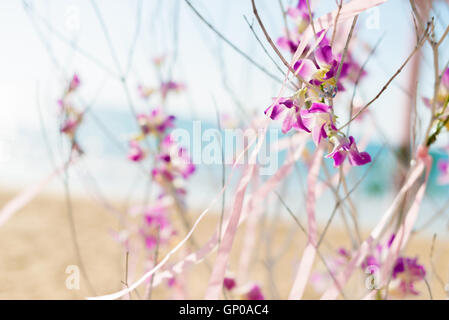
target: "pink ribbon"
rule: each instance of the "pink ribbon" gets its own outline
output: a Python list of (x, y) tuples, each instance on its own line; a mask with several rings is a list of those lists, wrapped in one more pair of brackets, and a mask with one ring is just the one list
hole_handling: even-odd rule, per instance
[[(406, 181), (391, 205), (371, 233), (367, 240), (363, 242), (350, 261), (342, 271), (337, 275), (336, 280), (340, 287), (343, 287), (349, 279), (355, 269), (359, 267), (368, 254), (373, 243), (377, 241), (388, 226), (388, 224), (402, 200), (404, 195), (412, 186), (422, 173), (425, 167), (429, 165), (429, 160), (423, 161), (420, 156), (417, 164), (412, 169)], [(427, 183), (423, 183), (413, 205), (408, 213), (412, 213), (411, 217), (416, 219), (415, 214), (416, 216)], [(336, 299), (339, 293), (338, 289), (334, 284), (322, 295), (321, 299)], [(411, 220), (408, 220), (407, 228), (411, 228)]]
[(315, 152), (313, 161), (308, 175), (307, 182), (308, 189), (307, 194), (306, 209), (308, 220), (308, 241), (295, 278), (293, 286), (289, 295), (289, 300), (296, 300), (301, 299), (306, 285), (310, 276), (311, 271), (316, 254), (317, 238), (317, 229), (315, 213), (316, 195), (316, 184), (320, 169), (323, 153), (323, 147), (319, 146)]
[(66, 169), (73, 161), (67, 163), (56, 169), (38, 183), (24, 190), (18, 195), (11, 200), (1, 209), (0, 214), (0, 226), (6, 223), (17, 211), (21, 209), (38, 195), (51, 181)]

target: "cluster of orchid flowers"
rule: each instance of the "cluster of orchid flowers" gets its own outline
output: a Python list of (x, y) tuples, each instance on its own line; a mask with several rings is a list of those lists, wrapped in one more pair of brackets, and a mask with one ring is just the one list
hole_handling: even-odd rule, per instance
[[(347, 137), (336, 125), (336, 117), (332, 104), (337, 92), (345, 90), (341, 80), (347, 79), (355, 81), (355, 74), (360, 74), (360, 67), (351, 57), (349, 51), (345, 60), (342, 64), (342, 55), (335, 55), (329, 41), (324, 35), (318, 46), (314, 51), (310, 59), (300, 59), (294, 64), (293, 68), (303, 81), (301, 88), (291, 96), (278, 98), (265, 110), (265, 114), (274, 120), (282, 119), (282, 131), (285, 135), (292, 129), (311, 133), (313, 141), (317, 147), (325, 138), (332, 143), (334, 148), (326, 157), (333, 158), (335, 167), (339, 167), (347, 157), (351, 165), (358, 166), (371, 162), (371, 158), (368, 153), (359, 151), (352, 136)], [(288, 36), (279, 38), (278, 44), (294, 53), (299, 43), (300, 36), (310, 22), (310, 17), (305, 0), (300, 0), (295, 8), (289, 8), (287, 12), (290, 17), (296, 19), (297, 26), (294, 33), (287, 30)]]
[[(174, 207), (174, 202), (186, 193), (182, 183), (185, 180), (195, 171), (195, 167), (191, 162), (187, 152), (185, 148), (181, 147), (175, 142), (170, 134), (164, 135), (166, 129), (170, 127), (173, 120), (172, 116), (163, 116), (159, 117), (160, 109), (156, 112), (151, 114), (159, 116), (155, 117), (149, 116), (142, 127), (142, 132), (147, 132), (146, 128), (153, 128), (147, 133), (153, 132), (159, 139), (159, 145), (158, 152), (154, 157), (154, 164), (151, 174), (155, 182), (160, 185), (162, 192), (155, 203), (145, 209), (143, 216), (144, 222), (140, 232), (145, 242), (146, 247), (149, 251), (153, 249), (158, 245), (166, 244), (176, 233), (170, 221), (169, 217), (170, 209)], [(130, 142), (129, 160), (139, 162), (143, 160), (147, 154), (140, 145), (140, 141), (135, 139)], [(159, 124), (159, 119), (166, 124), (171, 123), (167, 126)]]
[(236, 294), (240, 299), (245, 300), (265, 300), (265, 296), (263, 294), (261, 287), (256, 283), (250, 283), (244, 286), (237, 286), (237, 282), (233, 276), (229, 275), (224, 278), (223, 285), (225, 292)]
[[(167, 115), (162, 107), (158, 107), (147, 113), (137, 113), (137, 121), (140, 131), (129, 140), (128, 160), (137, 163), (143, 163), (151, 154), (152, 166), (151, 175), (153, 179), (160, 187), (161, 193), (153, 204), (145, 208), (143, 213), (144, 223), (139, 227), (140, 234), (143, 238), (147, 249), (152, 250), (158, 246), (169, 242), (176, 232), (169, 218), (170, 211), (182, 198), (186, 194), (185, 181), (195, 172), (195, 166), (192, 162), (187, 149), (179, 145), (172, 136), (171, 131), (175, 125), (175, 116)], [(138, 87), (138, 91), (142, 99), (146, 100), (158, 91), (164, 102), (169, 92), (183, 89), (184, 85), (169, 81), (161, 84), (158, 90), (140, 85)], [(163, 58), (154, 61), (155, 65), (160, 66), (163, 62)]]
[[(388, 290), (389, 295), (399, 298), (404, 298), (408, 296), (415, 296), (421, 293), (415, 289), (416, 283), (424, 280), (426, 275), (426, 271), (424, 266), (418, 263), (418, 258), (402, 256), (398, 256), (395, 261), (391, 273), (391, 282), (389, 283)], [(394, 238), (394, 234), (385, 246), (378, 244), (374, 249), (372, 253), (365, 258), (361, 265), (362, 272), (377, 277), (387, 253), (386, 249), (390, 247)], [(328, 261), (329, 271), (335, 277), (350, 260), (352, 257), (350, 252), (344, 248), (340, 248), (337, 251), (337, 255)], [(315, 290), (322, 291), (326, 288), (328, 284), (332, 282), (331, 276), (327, 273), (317, 272), (312, 275), (311, 280)], [(371, 285), (375, 284), (376, 280), (374, 277), (373, 282)]]
[(83, 113), (76, 109), (73, 104), (72, 97), (79, 87), (81, 82), (78, 75), (74, 74), (71, 79), (61, 98), (57, 101), (61, 118), (61, 124), (59, 129), (61, 133), (68, 137), (68, 138), (71, 143), (71, 150), (77, 152), (81, 155), (82, 151), (76, 139), (76, 134), (77, 130), (82, 122), (83, 118)]
[(163, 245), (168, 243), (172, 237), (176, 235), (176, 230), (174, 229), (168, 216), (168, 210), (172, 202), (170, 198), (165, 196), (160, 196), (157, 200), (155, 204), (147, 208), (144, 213), (144, 223), (140, 229), (140, 233), (145, 241), (145, 245), (148, 250), (152, 250), (158, 246)]
[(142, 145), (146, 140), (148, 136), (152, 136), (156, 138), (157, 142), (157, 151), (154, 158), (155, 162), (151, 173), (154, 179), (163, 186), (167, 186), (167, 184), (172, 184), (177, 193), (185, 194), (185, 190), (182, 186), (184, 181), (190, 177), (195, 170), (195, 166), (192, 162), (187, 149), (179, 145), (168, 131), (174, 127), (174, 123), (175, 117), (171, 115), (165, 115), (161, 107), (153, 110), (148, 114), (138, 114), (137, 117), (141, 132), (130, 140), (128, 158), (134, 162), (140, 162), (144, 160), (149, 152), (145, 151)]
[[(277, 43), (279, 47), (288, 51), (293, 55), (299, 47), (303, 34), (311, 22), (311, 16), (313, 19), (313, 13), (309, 13), (307, 5), (307, 0), (298, 0), (296, 7), (289, 7), (285, 15), (294, 21), (294, 27), (291, 29), (285, 30), (286, 35), (278, 38)], [(340, 79), (346, 78), (354, 83), (360, 75), (361, 78), (367, 74), (354, 59), (350, 51), (349, 50), (341, 69)], [(320, 45), (329, 45), (330, 43), (328, 39), (324, 37)], [(344, 87), (340, 81), (338, 85), (338, 91), (344, 91)], [(339, 62), (341, 59), (341, 55), (337, 56)], [(310, 48), (306, 46), (305, 51), (307, 52)], [(321, 36), (319, 32), (316, 37)]]
[[(388, 288), (390, 294), (397, 297), (402, 298), (406, 297), (408, 295), (419, 295), (419, 292), (415, 288), (415, 284), (420, 281), (423, 281), (426, 275), (426, 271), (424, 266), (418, 263), (418, 258), (414, 258), (402, 256), (398, 256), (395, 261), (391, 273), (391, 278), (392, 280)], [(364, 271), (373, 274), (381, 268), (383, 259), (384, 259), (387, 252), (385, 249), (390, 247), (395, 237), (394, 233), (388, 242), (386, 246), (382, 246), (381, 244), (377, 245), (373, 253), (373, 254), (367, 256), (361, 266)], [(350, 256), (348, 252), (346, 252), (346, 257), (349, 258)]]

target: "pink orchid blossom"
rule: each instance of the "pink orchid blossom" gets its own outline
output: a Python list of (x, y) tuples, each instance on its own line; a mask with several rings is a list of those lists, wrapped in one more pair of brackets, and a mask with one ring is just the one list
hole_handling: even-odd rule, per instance
[(306, 0), (299, 0), (295, 7), (289, 7), (287, 10), (287, 16), (295, 21), (295, 27), (292, 31), (286, 30), (288, 35), (283, 37), (278, 38), (277, 43), (281, 48), (288, 50), (293, 54), (295, 53), (300, 43), (300, 38), (303, 33), (306, 29), (310, 23), (310, 17), (308, 9)]
[(360, 166), (371, 162), (371, 156), (366, 152), (359, 152), (359, 151), (352, 136), (348, 138), (346, 137), (337, 136), (333, 139), (337, 141), (336, 142), (333, 151), (326, 156), (329, 158), (333, 158), (334, 162), (334, 167), (339, 167), (344, 161), (347, 156), (349, 161), (352, 166)]
[(145, 223), (141, 230), (141, 234), (143, 235), (147, 249), (151, 250), (156, 246), (159, 238), (159, 244), (164, 244), (168, 242), (170, 238), (176, 234), (168, 217), (168, 207), (160, 204), (162, 203), (159, 201), (153, 206), (148, 208), (144, 213), (144, 219)]
[(234, 278), (229, 277), (225, 277), (223, 283), (224, 288), (229, 291), (230, 291), (236, 287), (236, 282)]
[(138, 162), (142, 161), (145, 157), (145, 153), (137, 140), (133, 140), (129, 142), (130, 148), (128, 154), (128, 159), (134, 162)]
[[(395, 261), (391, 274), (392, 280), (389, 287), (390, 293), (394, 296), (404, 297), (409, 294), (414, 295), (420, 294), (415, 288), (416, 283), (423, 280), (426, 274), (424, 266), (418, 264), (417, 258), (412, 258), (399, 256)], [(362, 261), (361, 270), (366, 274), (374, 274), (379, 271), (382, 266), (386, 251), (383, 249), (390, 247), (395, 236), (394, 233), (385, 246), (379, 244), (373, 248), (372, 252)], [(336, 256), (326, 261), (333, 276), (337, 275), (351, 259), (351, 254), (343, 248), (338, 250)], [(314, 273), (311, 278), (314, 288), (318, 291), (323, 291), (333, 280), (327, 271), (320, 273)]]
[(332, 113), (332, 107), (327, 105), (323, 103), (313, 103), (309, 109), (303, 109), (301, 113), (305, 126), (308, 127), (312, 134), (312, 138), (314, 142), (318, 147), (322, 139), (326, 139), (331, 131), (338, 131), (334, 123), (334, 117)]
[(176, 143), (171, 135), (167, 135), (161, 142), (161, 151), (158, 157), (158, 163), (152, 172), (154, 177), (162, 177), (172, 182), (175, 178), (179, 177), (186, 179), (195, 172), (195, 166), (192, 162), (186, 148), (180, 146)]
[(270, 114), (270, 118), (274, 120), (278, 119), (282, 116), (283, 118), (282, 131), (284, 134), (291, 130), (294, 127), (298, 128), (310, 133), (311, 132), (304, 124), (301, 115), (301, 110), (298, 104), (294, 100), (287, 98), (282, 98), (278, 100), (278, 103), (272, 105), (265, 110), (265, 114)]
[[(312, 139), (317, 147), (323, 139), (336, 140), (334, 143), (334, 149), (328, 156), (334, 158), (334, 166), (339, 167), (343, 162), (347, 156), (351, 165), (358, 166), (371, 162), (371, 156), (366, 152), (359, 152), (352, 136), (348, 138), (338, 130), (335, 124), (336, 120), (332, 107), (324, 102), (332, 99), (343, 87), (340, 83), (340, 79), (347, 76), (351, 67), (350, 63), (345, 63), (339, 68), (340, 62), (335, 58), (331, 47), (324, 42), (315, 50), (314, 61), (307, 59), (300, 59), (294, 65), (295, 71), (307, 82), (314, 86), (311, 88), (305, 85), (292, 96), (288, 97), (279, 98), (265, 110), (265, 114), (274, 120), (282, 118), (282, 131), (284, 134), (288, 132), (293, 128), (307, 132), (312, 134)], [(340, 70), (340, 76), (337, 84), (336, 76)]]
[(255, 284), (254, 284), (245, 295), (247, 300), (265, 300), (265, 298), (259, 285)]
[(411, 258), (399, 256), (397, 259), (393, 268), (392, 275), (393, 279), (397, 280), (400, 283), (397, 285), (401, 296), (404, 296), (408, 294), (415, 295), (419, 295), (419, 292), (415, 289), (414, 285), (416, 282), (424, 280), (426, 274), (425, 267), (417, 263), (417, 258)]
[(185, 85), (184, 84), (172, 81), (167, 81), (169, 82), (163, 82), (160, 87), (160, 90), (162, 98), (165, 99), (170, 92), (175, 91), (173, 92), (178, 92), (185, 89)]
[(69, 83), (67, 91), (64, 94), (62, 98), (58, 99), (57, 103), (60, 109), (62, 121), (60, 127), (60, 132), (68, 136), (72, 143), (73, 147), (78, 148), (80, 146), (76, 143), (75, 138), (76, 132), (80, 125), (83, 119), (83, 113), (75, 109), (70, 102), (69, 99), (70, 94), (77, 90), (80, 85), (80, 78), (75, 73)]
[(142, 131), (145, 135), (150, 134), (163, 134), (169, 128), (174, 128), (174, 123), (175, 117), (171, 115), (165, 115), (160, 107), (152, 110), (149, 114), (137, 114), (137, 120), (142, 129)]
[(69, 84), (68, 92), (72, 92), (76, 90), (80, 85), (80, 80), (79, 76), (75, 73), (72, 78)]
[(60, 132), (66, 134), (70, 137), (73, 138), (77, 129), (81, 123), (82, 119), (82, 114), (77, 113), (73, 112), (72, 114), (68, 115), (66, 119), (65, 118), (60, 128)]

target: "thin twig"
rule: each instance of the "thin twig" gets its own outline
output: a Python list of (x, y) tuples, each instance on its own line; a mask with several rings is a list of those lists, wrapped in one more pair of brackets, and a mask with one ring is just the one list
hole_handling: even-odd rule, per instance
[(134, 54), (135, 49), (139, 35), (141, 27), (142, 15), (143, 10), (142, 9), (142, 0), (139, 0), (137, 5), (136, 20), (136, 25), (134, 35), (128, 56), (128, 61), (126, 70), (125, 75), (127, 75), (130, 71), (132, 67), (133, 60)]
[(240, 49), (213, 26), (210, 22), (205, 19), (191, 3), (189, 0), (184, 0), (192, 10), (200, 19), (203, 23), (205, 23), (212, 31), (235, 51), (238, 53), (252, 64), (258, 69), (274, 80), (280, 83), (283, 83), (283, 80), (279, 78), (271, 73), (266, 69), (255, 61), (247, 54)]
[(337, 12), (334, 23), (334, 27), (331, 39), (331, 47), (333, 44), (335, 39), (337, 28), (337, 23), (340, 16), (341, 8), (342, 10), (343, 0), (340, 0), (340, 3), (339, 3)]
[(395, 73), (387, 82), (375, 97), (371, 100), (352, 117), (349, 121), (339, 128), (339, 130), (343, 129), (345, 127), (351, 122), (355, 119), (380, 97), (389, 86), (394, 79), (399, 75), (411, 59), (422, 46), (428, 35), (429, 25), (426, 29), (422, 38), (411, 53), (400, 67)]
[[(316, 250), (317, 254), (320, 259), (324, 265), (329, 275), (332, 279), (337, 288), (344, 299), (346, 299), (346, 296), (344, 292), (339, 283), (335, 277), (334, 273), (326, 261), (324, 257), (321, 252), (317, 245)], [(279, 193), (275, 192), (281, 203), (290, 215), (294, 220), (298, 226), (303, 232), (306, 237), (308, 236), (308, 233), (305, 228), (296, 216), (288, 206), (282, 198)]]
[[(385, 32), (378, 40), (371, 50), (366, 59), (360, 68), (355, 82), (353, 92), (351, 97), (350, 108), (349, 118), (351, 118), (353, 113), (354, 104), (354, 100), (356, 95), (357, 88), (364, 71), (365, 71), (366, 66), (377, 49), (383, 39), (385, 35)], [(348, 125), (347, 132), (348, 135), (349, 133), (350, 125)]]
[(433, 258), (434, 252), (437, 235), (436, 232), (433, 236), (432, 241), (430, 253), (430, 260), (431, 268), (432, 272), (436, 277), (441, 286), (442, 286), (443, 290), (445, 290), (446, 285), (442, 278), (439, 275), (436, 269), (435, 264)]
[(349, 44), (353, 34), (354, 29), (358, 19), (358, 15), (356, 15), (353, 20), (349, 34), (347, 39), (345, 45), (340, 63), (338, 67), (336, 77), (335, 79), (337, 84), (340, 76), (344, 61), (345, 61), (347, 53), (349, 48)]
[(251, 0), (253, 11), (254, 14), (257, 20), (259, 25), (263, 32), (266, 38), (270, 45), (281, 60), (286, 67), (296, 76), (299, 82), (304, 84), (305, 85), (310, 88), (314, 86), (303, 79), (286, 60), (283, 56), (282, 54), (274, 43), (267, 31), (259, 15), (255, 4), (255, 0)]
[(260, 39), (254, 29), (253, 24), (250, 23), (247, 18), (245, 14), (244, 17), (244, 18), (249, 27), (253, 34), (265, 53), (273, 63), (276, 67), (281, 73), (282, 74), (284, 74), (284, 72), (274, 59), (268, 52), (268, 51), (265, 47)]
[(307, 6), (309, 17), (313, 32), (316, 38), (317, 35), (314, 23), (313, 16), (311, 8), (311, 6), (310, 1), (312, 0), (306, 0)]

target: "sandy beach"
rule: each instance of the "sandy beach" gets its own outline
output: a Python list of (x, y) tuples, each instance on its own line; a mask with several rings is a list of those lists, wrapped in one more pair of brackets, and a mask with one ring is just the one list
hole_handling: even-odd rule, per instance
[[(70, 290), (66, 288), (66, 267), (78, 264), (73, 244), (65, 199), (44, 194), (39, 196), (12, 217), (0, 230), (0, 299), (82, 299), (93, 294), (81, 279), (80, 290)], [(111, 236), (111, 231), (118, 229), (118, 221), (102, 207), (88, 199), (74, 198), (72, 201), (73, 213), (78, 241), (83, 261), (96, 295), (109, 293), (122, 289), (125, 278), (125, 264), (126, 258), (120, 246)], [(268, 297), (286, 298), (291, 287), (295, 268), (293, 261), (299, 261), (306, 239), (294, 224), (288, 220), (274, 225), (273, 233), (269, 241), (261, 240), (262, 244), (253, 259), (250, 275), (251, 279), (261, 284)], [(430, 252), (432, 240), (430, 236), (419, 236), (412, 239), (407, 248), (407, 254), (417, 255), (428, 271), (427, 277), (434, 299), (442, 299), (446, 297), (442, 283), (431, 269)], [(183, 298), (202, 299), (209, 278), (210, 270), (204, 262), (193, 267), (188, 273), (189, 296)], [(435, 271), (441, 279), (446, 282), (449, 271), (449, 252), (447, 239), (437, 238), (433, 259)], [(218, 215), (210, 214), (201, 223), (195, 234), (196, 239), (202, 243), (210, 237), (217, 223)], [(325, 239), (335, 248), (342, 246), (349, 247), (349, 241), (343, 232), (332, 230)], [(246, 226), (242, 225), (239, 230), (232, 256), (230, 270), (237, 270), (243, 235)], [(174, 298), (164, 283), (154, 290), (152, 297), (156, 299)], [(319, 298), (319, 294), (309, 284), (305, 297), (309, 299)], [(0, 197), (0, 202), (2, 206), (13, 197), (12, 193), (3, 192)], [(418, 298), (429, 299), (429, 293), (424, 285), (419, 287), (421, 294)], [(209, 263), (213, 262), (215, 253), (208, 258)], [(268, 257), (267, 252), (272, 252), (275, 258)], [(329, 248), (323, 247), (323, 253), (329, 252)], [(272, 250), (267, 250), (267, 242), (271, 246)], [(267, 268), (272, 268), (271, 278)], [(135, 276), (141, 275), (141, 271), (137, 271)]]

